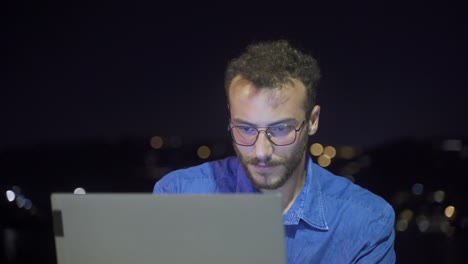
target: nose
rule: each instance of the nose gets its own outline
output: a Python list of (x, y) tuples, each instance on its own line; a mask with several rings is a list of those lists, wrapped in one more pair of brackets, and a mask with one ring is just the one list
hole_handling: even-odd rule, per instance
[(268, 137), (265, 131), (260, 131), (256, 142), (254, 146), (254, 151), (257, 158), (261, 161), (267, 161), (271, 159), (273, 148), (272, 144), (268, 138)]

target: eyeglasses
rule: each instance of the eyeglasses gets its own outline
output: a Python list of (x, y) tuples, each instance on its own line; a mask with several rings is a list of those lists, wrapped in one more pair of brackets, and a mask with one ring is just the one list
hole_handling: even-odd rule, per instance
[(265, 127), (261, 129), (251, 126), (236, 126), (228, 127), (234, 142), (239, 145), (244, 146), (253, 146), (256, 142), (260, 133), (260, 132), (264, 132), (268, 139), (271, 143), (277, 146), (283, 146), (293, 144), (296, 140), (298, 132), (304, 127), (305, 119), (300, 126), (300, 127), (296, 129), (295, 126), (283, 124), (273, 126)]

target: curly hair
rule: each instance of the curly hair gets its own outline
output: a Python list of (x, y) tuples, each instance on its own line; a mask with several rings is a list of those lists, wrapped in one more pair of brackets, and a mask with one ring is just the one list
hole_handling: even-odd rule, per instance
[(287, 40), (279, 40), (277, 41), (255, 43), (248, 46), (245, 51), (241, 56), (230, 61), (225, 74), (225, 87), (227, 97), (230, 84), (234, 78), (239, 75), (248, 80), (261, 89), (266, 88), (280, 88), (286, 84), (291, 83), (291, 79), (296, 79), (302, 82), (306, 88), (306, 98), (304, 107), (307, 114), (310, 115), (312, 109), (316, 102), (316, 87), (320, 77), (320, 70), (317, 61), (312, 57), (291, 46)]

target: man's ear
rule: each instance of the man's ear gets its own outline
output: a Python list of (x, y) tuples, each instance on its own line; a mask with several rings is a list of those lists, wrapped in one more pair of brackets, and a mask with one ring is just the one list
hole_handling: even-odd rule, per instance
[(309, 127), (308, 132), (309, 136), (315, 135), (314, 134), (317, 132), (319, 123), (320, 107), (319, 105), (315, 105), (313, 108), (308, 120), (307, 121), (308, 129)]

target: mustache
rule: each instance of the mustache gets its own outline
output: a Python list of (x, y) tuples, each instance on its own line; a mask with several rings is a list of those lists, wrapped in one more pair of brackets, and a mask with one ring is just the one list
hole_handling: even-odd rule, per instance
[(245, 164), (256, 165), (260, 164), (260, 163), (267, 166), (274, 166), (287, 164), (285, 159), (260, 159), (256, 157), (253, 158), (244, 158), (244, 162)]

